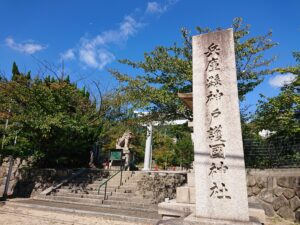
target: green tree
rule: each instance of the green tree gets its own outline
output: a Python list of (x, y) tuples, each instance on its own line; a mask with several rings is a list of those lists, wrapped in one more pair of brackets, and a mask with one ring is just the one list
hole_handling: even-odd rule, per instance
[(173, 138), (165, 133), (164, 134), (164, 129), (154, 129), (158, 132), (154, 132), (153, 137), (153, 158), (159, 166), (160, 166), (164, 169), (168, 169), (166, 168), (175, 165), (175, 144)]
[(154, 128), (153, 149), (153, 157), (157, 164), (163, 167), (176, 166), (184, 167), (188, 168), (191, 164), (194, 159), (193, 145), (192, 143), (190, 131), (187, 126), (187, 124), (180, 125), (165, 125), (159, 126)]
[(12, 71), (12, 76), (13, 76), (12, 80), (14, 80), (14, 76), (19, 75), (20, 75), (20, 73), (17, 65), (16, 62), (13, 62)]
[[(16, 76), (11, 80), (1, 79), (0, 84), (0, 133), (2, 137), (1, 143), (3, 147), (0, 154), (6, 155), (10, 154), (23, 157), (32, 156), (43, 166), (76, 166), (83, 165), (88, 161), (89, 151), (94, 143), (98, 140), (105, 108), (97, 105), (95, 101), (89, 97), (89, 92), (84, 89), (80, 89), (74, 84), (70, 83), (69, 79), (64, 80), (52, 78), (48, 76), (43, 79), (37, 78), (31, 79), (30, 74), (23, 74), (18, 72), (17, 66), (14, 62), (13, 69)], [(8, 127), (4, 126), (8, 120)]]
[(119, 138), (127, 131), (131, 131), (133, 134), (133, 138), (130, 144), (131, 151), (135, 156), (135, 163), (137, 164), (143, 162), (145, 145), (146, 137), (146, 128), (141, 125), (143, 124), (137, 124), (133, 116), (127, 115), (126, 119), (122, 115), (122, 120), (118, 120), (118, 117), (113, 117), (110, 113), (109, 117), (105, 118), (101, 127), (101, 132), (99, 138), (102, 148), (103, 154), (107, 154), (110, 149), (115, 149), (117, 140)]
[(295, 136), (300, 135), (300, 53), (298, 52), (293, 54), (296, 60), (297, 65), (284, 68), (277, 69), (277, 71), (283, 74), (292, 74), (295, 76), (293, 82), (290, 83), (283, 86), (279, 95), (271, 98), (265, 98), (263, 95), (263, 99), (259, 101), (256, 113), (254, 122), (256, 125), (257, 130), (266, 129), (272, 131), (276, 131), (276, 136), (280, 136), (291, 137)]
[[(111, 72), (121, 84), (119, 91), (125, 102), (128, 102), (132, 108), (142, 109), (151, 112), (152, 119), (172, 119), (183, 118), (192, 119), (192, 114), (182, 103), (177, 96), (178, 92), (192, 92), (192, 47), (190, 31), (182, 29), (183, 42), (181, 45), (175, 44), (169, 47), (159, 46), (152, 51), (144, 54), (144, 60), (138, 62), (134, 62), (128, 59), (122, 60), (120, 62), (136, 69), (138, 74), (134, 76), (115, 70), (111, 70)], [(264, 76), (272, 72), (266, 68), (275, 58), (265, 58), (263, 53), (277, 44), (271, 41), (272, 31), (262, 36), (249, 37), (249, 25), (243, 25), (241, 19), (237, 17), (234, 21), (232, 26), (234, 30), (235, 45), (239, 95), (240, 100), (244, 100), (246, 94), (250, 92), (259, 84), (263, 81)], [(196, 27), (197, 34), (203, 34), (212, 30), (205, 28)]]
[(179, 137), (175, 146), (175, 154), (176, 158), (175, 159), (176, 161), (176, 165), (182, 167), (189, 168), (191, 164), (194, 160), (194, 150), (190, 132), (184, 132), (180, 138)]

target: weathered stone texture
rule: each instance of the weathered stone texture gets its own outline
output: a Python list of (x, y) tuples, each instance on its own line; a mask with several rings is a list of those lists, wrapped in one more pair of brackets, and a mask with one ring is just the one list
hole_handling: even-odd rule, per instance
[(256, 181), (254, 176), (247, 176), (247, 185), (248, 187), (252, 187), (256, 185)]
[(191, 204), (195, 204), (196, 203), (195, 188), (196, 187), (190, 187), (190, 202)]
[(274, 169), (270, 170), (247, 170), (247, 185), (248, 197), (256, 198), (259, 199), (266, 213), (266, 215), (271, 216), (277, 215), (284, 218), (288, 218), (289, 220), (296, 221), (298, 217), (300, 217), (300, 199), (299, 200), (300, 192), (300, 169)]
[(252, 188), (248, 186), (247, 189), (248, 197), (252, 197), (253, 195)]
[(300, 223), (300, 211), (297, 210), (295, 213), (295, 221), (298, 223)]
[(287, 206), (289, 205), (289, 201), (282, 195), (278, 197), (273, 201), (273, 203), (272, 204), (274, 209), (277, 211), (278, 209), (282, 207)]
[[(193, 111), (194, 138), (195, 166), (196, 204), (196, 217), (212, 218), (217, 219), (247, 221), (249, 220), (249, 214), (247, 200), (246, 177), (241, 132), (240, 115), (238, 103), (238, 98), (237, 81), (233, 32), (231, 29), (195, 36), (193, 36)], [(209, 168), (213, 165), (218, 165), (222, 162), (228, 168), (224, 174), (221, 169), (212, 176), (208, 174)], [(220, 83), (213, 85), (209, 83), (208, 79), (220, 79)], [(214, 45), (218, 52), (209, 53)], [(218, 135), (211, 135), (208, 131), (218, 133)], [(218, 112), (218, 116), (212, 116), (214, 111)], [(217, 150), (212, 146), (219, 146)]]
[(283, 191), (283, 195), (288, 199), (290, 199), (295, 196), (295, 192), (294, 189), (286, 189)]
[(267, 187), (270, 191), (271, 190), (275, 187), (277, 186), (276, 181), (277, 180), (273, 177), (267, 177)]
[(289, 188), (294, 188), (296, 185), (296, 177), (281, 177), (277, 179), (277, 185), (282, 187)]
[(156, 203), (163, 202), (165, 198), (175, 199), (176, 197), (176, 188), (181, 186), (186, 183), (186, 176), (182, 174), (156, 174), (152, 176), (144, 176), (138, 183), (138, 189), (141, 194), (146, 198), (147, 198), (151, 199), (152, 203)]
[(300, 197), (300, 187), (296, 187), (295, 190), (296, 195), (299, 197)]
[(187, 178), (188, 182), (187, 182), (189, 187), (195, 187), (195, 174), (193, 170), (192, 172), (187, 174)]
[(189, 187), (185, 186), (181, 187), (178, 187), (176, 190), (176, 202), (179, 203), (189, 203), (190, 201)]
[(294, 214), (290, 207), (286, 206), (282, 207), (277, 211), (277, 214), (285, 219), (290, 220), (294, 220), (295, 218)]
[(290, 202), (291, 208), (294, 212), (295, 211), (299, 208), (300, 208), (300, 201), (298, 197), (296, 195), (294, 198), (290, 199)]
[(252, 186), (252, 191), (254, 195), (258, 195), (259, 194), (261, 190), (258, 186), (254, 186), (253, 188)]
[(266, 215), (270, 217), (272, 217), (276, 215), (276, 213), (273, 208), (273, 206), (269, 204), (262, 201), (259, 201), (264, 210)]
[(256, 182), (257, 182), (257, 186), (262, 189), (263, 188), (267, 187), (268, 182), (267, 181), (267, 177), (257, 177)]
[(273, 202), (275, 198), (273, 194), (273, 191), (265, 190), (263, 190), (260, 194), (259, 196), (261, 197), (259, 198), (268, 203), (272, 203)]
[(282, 196), (282, 194), (284, 190), (284, 188), (279, 187), (275, 187), (273, 190), (275, 196), (279, 197), (281, 194)]
[[(35, 195), (45, 189), (51, 186), (64, 177), (69, 176), (72, 171), (70, 170), (38, 169), (30, 169), (30, 160), (22, 160), (18, 158), (15, 159), (13, 164), (12, 171), (8, 188), (7, 193), (9, 197), (31, 197)], [(2, 197), (4, 191), (5, 183), (6, 178), (9, 164), (9, 158), (4, 158), (0, 167), (0, 175), (2, 175), (0, 178), (1, 183), (0, 184), (0, 197)]]

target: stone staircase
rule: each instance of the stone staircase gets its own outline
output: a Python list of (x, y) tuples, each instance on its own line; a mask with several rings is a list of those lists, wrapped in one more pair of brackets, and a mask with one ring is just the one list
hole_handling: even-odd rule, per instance
[(91, 214), (102, 217), (107, 217), (111, 219), (148, 224), (156, 224), (159, 220), (161, 218), (158, 213), (158, 207), (149, 200), (140, 195), (137, 189), (137, 183), (145, 174), (141, 172), (122, 171), (122, 184), (120, 185), (121, 172), (119, 173), (108, 181), (106, 191), (106, 197), (104, 200), (104, 195), (105, 185), (102, 186), (98, 195), (98, 190), (100, 185), (117, 172), (118, 171), (109, 171), (104, 172), (99, 170), (89, 169), (65, 183), (58, 188), (54, 189), (49, 193), (45, 194), (41, 194), (32, 199), (10, 201), (10, 204), (18, 205), (28, 207), (32, 207), (44, 210), (44, 209)]

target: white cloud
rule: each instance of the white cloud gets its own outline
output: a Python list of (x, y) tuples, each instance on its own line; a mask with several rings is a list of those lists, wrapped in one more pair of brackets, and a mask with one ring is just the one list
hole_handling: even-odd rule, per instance
[(75, 54), (74, 49), (69, 49), (63, 53), (60, 54), (61, 60), (71, 60), (75, 59)]
[(143, 24), (137, 21), (131, 16), (126, 16), (120, 24), (118, 28), (114, 30), (110, 30), (102, 32), (101, 34), (89, 39), (87, 38), (81, 38), (81, 39), (78, 51), (79, 53), (79, 60), (86, 65), (93, 68), (103, 69), (105, 66), (115, 60), (114, 54), (109, 51), (108, 46), (110, 44), (115, 44), (119, 45), (127, 41), (129, 37), (133, 36), (137, 31)]
[(13, 38), (9, 37), (5, 39), (5, 41), (6, 45), (12, 49), (26, 54), (33, 54), (39, 51), (41, 51), (47, 48), (48, 47), (32, 42), (34, 41), (29, 41), (22, 43), (16, 43)]
[(273, 87), (284, 87), (282, 86), (287, 85), (291, 83), (295, 80), (296, 76), (290, 73), (282, 75), (277, 75), (274, 77), (269, 79), (269, 84)]
[(129, 37), (134, 35), (137, 31), (137, 30), (143, 26), (143, 24), (135, 20), (133, 17), (129, 16), (125, 16), (123, 20), (120, 24), (118, 28), (114, 30), (110, 30), (102, 32), (101, 34), (89, 40), (85, 39), (87, 38), (82, 39), (84, 43), (84, 45), (89, 45), (89, 47), (93, 47), (102, 45), (103, 46), (110, 43), (119, 44), (122, 42), (126, 41)]
[(146, 11), (148, 13), (160, 13), (160, 14), (165, 12), (167, 10), (167, 6), (166, 5), (162, 6), (162, 5), (156, 2), (148, 2), (147, 8)]
[(127, 40), (129, 36), (131, 36), (135, 34), (138, 28), (140, 28), (144, 25), (141, 23), (136, 21), (133, 17), (129, 16), (126, 16), (123, 21), (120, 25), (119, 29), (120, 33), (122, 39)]
[(161, 14), (165, 13), (168, 9), (169, 7), (178, 2), (178, 0), (170, 0), (165, 4), (161, 4), (155, 1), (151, 2), (148, 2), (146, 10), (147, 15), (148, 14)]
[(95, 52), (91, 49), (85, 48), (84, 50), (84, 48), (79, 50), (80, 60), (84, 63), (91, 67), (95, 67), (94, 68), (98, 66), (98, 65)]
[(110, 52), (105, 50), (106, 49), (100, 49), (97, 53), (99, 61), (99, 66), (97, 67), (102, 68), (103, 68), (108, 64), (115, 60), (115, 56)]
[(83, 48), (79, 50), (80, 61), (84, 63), (86, 65), (93, 68), (103, 69), (106, 65), (112, 62), (115, 58), (115, 56), (110, 52), (104, 49), (99, 49), (93, 48), (89, 49), (87, 46), (87, 48)]
[[(167, 11), (170, 6), (179, 1), (177, 0), (169, 0), (164, 4), (160, 4), (156, 2), (149, 2), (146, 7), (144, 11), (135, 10), (135, 12), (128, 16), (125, 16), (120, 24), (114, 29), (107, 30), (93, 37), (83, 37), (81, 38), (76, 48), (70, 49), (60, 55), (62, 59), (72, 59), (77, 58), (81, 62), (84, 67), (89, 67), (98, 69), (102, 69), (108, 64), (114, 61), (116, 57), (112, 52), (113, 47), (121, 45), (126, 44), (127, 40), (135, 35), (141, 28), (145, 26), (145, 20), (150, 19), (154, 16), (159, 15)], [(137, 17), (137, 13), (143, 14), (138, 16)]]

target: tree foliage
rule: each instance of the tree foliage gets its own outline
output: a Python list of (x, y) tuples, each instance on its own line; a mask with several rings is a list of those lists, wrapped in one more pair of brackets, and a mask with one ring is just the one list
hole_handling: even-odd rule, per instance
[(101, 120), (101, 110), (94, 100), (91, 100), (89, 92), (84, 89), (77, 88), (75, 84), (70, 83), (69, 78), (63, 79), (58, 79), (48, 76), (43, 79), (37, 77), (32, 79), (30, 73), (24, 74), (20, 73), (16, 64), (14, 62), (12, 71), (13, 73), (11, 80), (1, 79), (0, 84), (0, 120), (1, 150), (1, 154), (5, 155), (10, 154), (23, 157), (32, 156), (37, 160), (40, 165), (47, 166), (76, 166), (84, 164), (88, 160), (89, 154), (89, 150), (93, 144), (98, 139)]
[[(192, 37), (190, 33), (186, 28), (181, 30), (183, 41), (180, 45), (176, 43), (169, 47), (159, 46), (149, 53), (145, 53), (143, 61), (135, 62), (128, 59), (122, 60), (120, 62), (136, 69), (138, 74), (135, 76), (115, 70), (111, 70), (112, 75), (117, 78), (121, 85), (119, 89), (120, 93), (123, 93), (124, 101), (128, 101), (133, 108), (143, 109), (152, 113), (152, 118), (169, 119), (185, 118), (192, 119), (192, 113), (188, 110), (184, 106), (177, 96), (178, 91), (183, 93), (192, 91)], [(263, 81), (264, 76), (272, 72), (266, 68), (275, 58), (265, 58), (264, 53), (276, 44), (271, 40), (272, 32), (266, 34), (261, 36), (249, 37), (250, 25), (243, 25), (241, 18), (236, 18), (233, 23), (236, 54), (236, 64), (237, 68), (239, 96), (240, 100), (244, 100), (246, 94), (254, 89), (259, 84)], [(197, 34), (202, 34), (211, 31), (209, 28), (204, 29), (196, 27)]]
[(276, 131), (276, 136), (291, 136), (289, 137), (300, 135), (300, 53), (294, 53), (295, 60), (296, 58), (297, 65), (293, 66), (289, 66), (285, 68), (280, 68), (276, 70), (283, 74), (292, 74), (295, 76), (293, 82), (290, 83), (283, 86), (279, 95), (271, 98), (266, 98), (263, 96), (262, 100), (260, 100), (258, 105), (254, 121), (258, 130), (266, 129), (272, 131)]
[(182, 125), (170, 125), (158, 127), (154, 128), (153, 149), (153, 157), (158, 165), (165, 169), (171, 166), (177, 166), (189, 168), (194, 159), (194, 154), (190, 131), (187, 126), (187, 123)]

